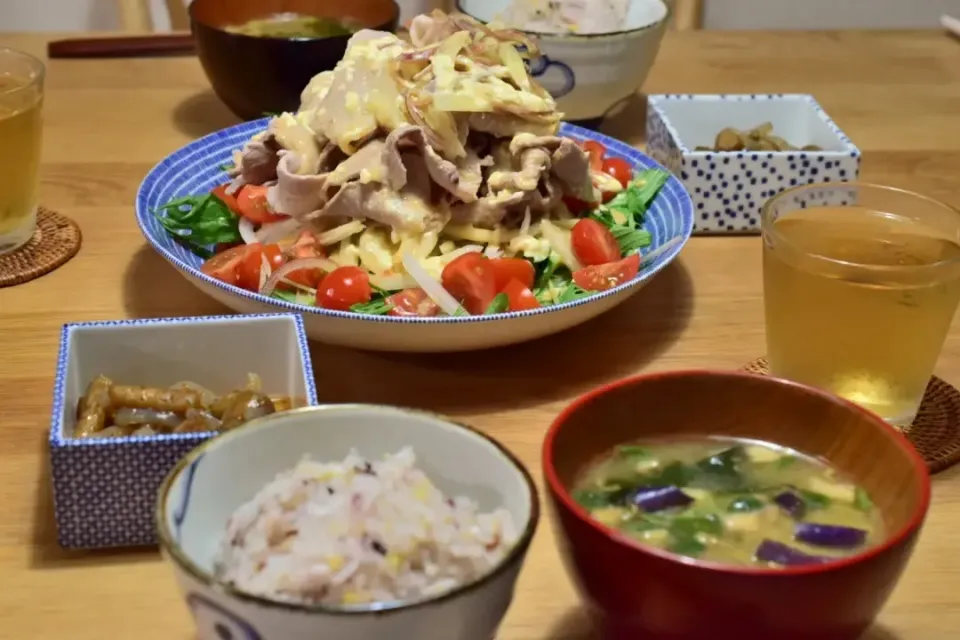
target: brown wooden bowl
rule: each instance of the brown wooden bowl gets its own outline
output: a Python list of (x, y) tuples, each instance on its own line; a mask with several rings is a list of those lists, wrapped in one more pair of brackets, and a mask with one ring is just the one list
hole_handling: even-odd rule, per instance
[[(894, 588), (912, 552), (930, 503), (930, 482), (927, 467), (909, 442), (879, 417), (840, 398), (786, 380), (732, 372), (682, 371), (633, 377), (598, 389), (575, 401), (551, 425), (542, 448), (544, 472), (561, 551), (568, 570), (597, 619), (604, 638), (659, 640), (775, 639), (780, 640), (853, 640), (868, 628)], [(571, 489), (590, 464), (617, 445), (644, 439), (709, 435), (756, 439), (789, 447), (825, 460), (868, 491), (884, 517), (888, 539), (862, 553), (826, 564), (784, 569), (746, 568), (692, 560), (637, 543), (594, 521), (571, 497)]]
[(192, 30), (201, 64), (217, 95), (239, 118), (249, 120), (284, 111), (295, 111), (299, 106), (301, 93), (313, 76), (323, 71), (333, 69), (345, 52), (349, 36), (306, 39), (263, 38), (228, 32), (224, 27), (241, 25), (251, 20), (288, 12), (321, 17), (352, 20), (366, 28), (395, 32), (399, 17), (399, 6), (391, 0), (194, 0), (189, 7)]

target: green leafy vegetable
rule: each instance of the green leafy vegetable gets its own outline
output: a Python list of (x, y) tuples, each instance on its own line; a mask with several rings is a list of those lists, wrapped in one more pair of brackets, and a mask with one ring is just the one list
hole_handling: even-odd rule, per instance
[(206, 259), (212, 257), (213, 253), (207, 247), (222, 243), (232, 244), (242, 240), (238, 228), (239, 218), (220, 200), (211, 194), (200, 196), (189, 196), (174, 200), (153, 211), (160, 224), (193, 252)]
[(557, 295), (557, 303), (565, 303), (581, 299), (593, 295), (594, 292), (588, 291), (571, 282)]
[(855, 493), (854, 506), (861, 511), (868, 513), (872, 511), (874, 507), (873, 503), (866, 491), (859, 487), (857, 487)]
[(624, 445), (617, 447), (617, 454), (622, 457), (629, 458), (647, 458), (650, 454), (648, 449), (644, 447), (635, 445)]
[(291, 303), (308, 306), (316, 306), (315, 297), (305, 292), (295, 291), (290, 291), (279, 289), (275, 289), (271, 295), (271, 297)]
[(494, 298), (483, 315), (491, 315), (506, 312), (509, 306), (509, 297), (504, 293), (499, 293)]
[(765, 505), (763, 500), (755, 496), (748, 495), (735, 498), (730, 504), (727, 509), (728, 512), (733, 513), (743, 513), (756, 511), (762, 509)]
[(797, 492), (810, 509), (820, 509), (828, 507), (831, 505), (831, 499), (825, 495), (817, 492), (801, 489), (796, 489)]
[(219, 167), (223, 172), (228, 173), (233, 172), (236, 168), (237, 167), (233, 164), (224, 164)]
[(679, 517), (673, 520), (669, 526), (669, 532), (676, 538), (693, 537), (699, 534), (719, 535), (723, 533), (723, 524), (719, 517), (712, 515), (688, 517)]
[(622, 493), (618, 490), (602, 491), (604, 490), (581, 490), (573, 493), (573, 497), (576, 502), (586, 509), (591, 510), (605, 507), (614, 506), (622, 499)]
[(789, 467), (794, 464), (797, 460), (796, 456), (790, 455), (785, 455), (778, 459), (775, 463), (778, 469), (785, 469)]
[(675, 486), (679, 488), (683, 488), (691, 482), (695, 475), (694, 470), (686, 465), (679, 461), (675, 461), (666, 465), (654, 473), (644, 477), (644, 484), (652, 486)]
[(669, 178), (669, 173), (659, 169), (648, 169), (639, 173), (631, 183), (608, 203), (600, 205), (591, 216), (609, 228), (619, 244), (623, 255), (627, 255), (651, 244), (652, 240), (650, 233), (641, 228), (647, 210), (657, 194)]
[(667, 549), (672, 552), (681, 555), (695, 558), (700, 556), (706, 548), (706, 545), (693, 536), (689, 537), (674, 537)]
[(376, 297), (365, 303), (354, 304), (350, 308), (351, 312), (369, 315), (386, 315), (395, 306), (381, 297)]
[(625, 533), (634, 534), (665, 528), (663, 522), (655, 521), (645, 517), (636, 517), (624, 522), (621, 528)]

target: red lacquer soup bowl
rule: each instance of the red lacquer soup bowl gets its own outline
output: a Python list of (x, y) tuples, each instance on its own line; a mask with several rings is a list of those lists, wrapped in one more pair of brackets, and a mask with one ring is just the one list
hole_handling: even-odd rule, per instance
[[(895, 586), (912, 553), (929, 506), (930, 482), (925, 464), (907, 439), (877, 416), (832, 395), (783, 380), (733, 372), (683, 371), (633, 377), (598, 389), (577, 400), (558, 417), (548, 431), (543, 450), (544, 472), (561, 554), (605, 640), (851, 640), (861, 635), (872, 623)], [(646, 439), (684, 438), (692, 436), (722, 436), (763, 440), (821, 458), (867, 491), (883, 516), (886, 538), (880, 543), (856, 555), (818, 565), (779, 569), (730, 566), (684, 558), (631, 540), (592, 519), (570, 496), (574, 485), (590, 465), (618, 445)]]

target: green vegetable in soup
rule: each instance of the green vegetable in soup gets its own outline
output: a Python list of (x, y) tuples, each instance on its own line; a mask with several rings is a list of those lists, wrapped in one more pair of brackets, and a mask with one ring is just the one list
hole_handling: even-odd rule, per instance
[[(850, 555), (878, 542), (883, 536), (883, 522), (865, 489), (852, 484), (816, 459), (763, 443), (710, 439), (642, 442), (618, 446), (589, 470), (575, 488), (574, 498), (602, 524), (620, 530), (624, 535), (683, 556), (736, 565), (774, 567), (820, 561)], [(782, 495), (795, 495), (803, 504), (795, 508), (785, 508)], [(663, 487), (670, 500), (650, 498), (651, 487)]]
[(309, 39), (351, 35), (356, 29), (335, 19), (289, 13), (284, 13), (260, 19), (251, 20), (241, 25), (225, 27), (227, 31), (240, 34), (257, 37), (291, 39)]

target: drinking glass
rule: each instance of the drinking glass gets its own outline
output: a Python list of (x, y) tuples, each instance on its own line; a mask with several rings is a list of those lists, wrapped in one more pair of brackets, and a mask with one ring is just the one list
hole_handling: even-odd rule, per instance
[(960, 211), (928, 197), (895, 188), (859, 183), (831, 183), (797, 187), (783, 192), (766, 203), (762, 215), (764, 289), (768, 362), (773, 375), (825, 389), (864, 406), (895, 425), (909, 425), (916, 415), (960, 299)]
[(0, 254), (16, 250), (31, 238), (35, 230), (38, 201), (39, 166), (42, 128), (41, 115), (45, 69), (43, 63), (29, 54), (10, 49), (0, 48)]

